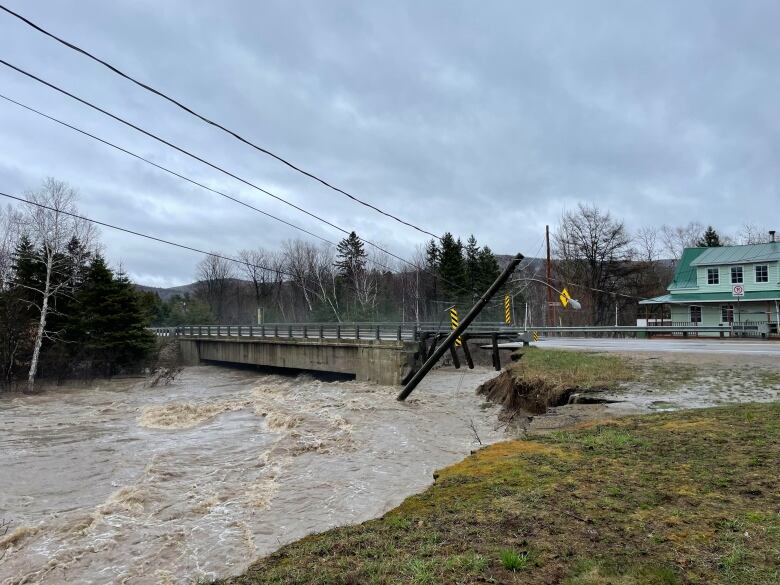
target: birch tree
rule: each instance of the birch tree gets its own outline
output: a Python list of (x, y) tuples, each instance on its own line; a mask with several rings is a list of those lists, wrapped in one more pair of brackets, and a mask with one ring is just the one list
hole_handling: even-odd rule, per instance
[(67, 254), (69, 243), (75, 239), (83, 243), (88, 243), (94, 236), (94, 228), (88, 223), (68, 214), (76, 214), (77, 210), (75, 205), (76, 193), (67, 183), (48, 177), (39, 191), (27, 193), (26, 198), (31, 203), (23, 219), (22, 228), (40, 253), (37, 257), (42, 264), (43, 279), (35, 286), (26, 285), (32, 293), (31, 302), (39, 316), (34, 338), (33, 349), (28, 376), (27, 391), (31, 393), (35, 391), (35, 383), (43, 340), (48, 337), (47, 323), (52, 307), (52, 298), (72, 283), (66, 275), (70, 261)]

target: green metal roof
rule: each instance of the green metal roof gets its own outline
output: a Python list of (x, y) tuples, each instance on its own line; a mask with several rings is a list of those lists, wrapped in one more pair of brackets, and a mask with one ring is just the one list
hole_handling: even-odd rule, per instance
[(692, 267), (693, 263), (704, 253), (712, 248), (685, 248), (677, 264), (672, 283), (669, 285), (668, 290), (697, 288), (697, 269)]
[(748, 245), (714, 247), (701, 249), (697, 248), (697, 250), (704, 250), (703, 253), (699, 253), (695, 259), (691, 262), (691, 266), (713, 265), (747, 263), (770, 261), (780, 261), (780, 242)]
[[(681, 293), (669, 294), (649, 299), (639, 301), (640, 305), (666, 304), (708, 302), (718, 302), (737, 303), (737, 297), (733, 297), (730, 292), (692, 293)], [(739, 297), (741, 302), (754, 301), (771, 301), (780, 300), (780, 291), (776, 290), (769, 290), (765, 291), (747, 291), (743, 297)]]

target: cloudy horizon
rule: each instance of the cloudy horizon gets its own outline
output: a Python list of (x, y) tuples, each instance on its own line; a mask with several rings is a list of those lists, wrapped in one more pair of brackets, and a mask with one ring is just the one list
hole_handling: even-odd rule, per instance
[[(465, 239), (471, 233), (499, 254), (538, 253), (545, 224), (555, 225), (564, 211), (586, 201), (611, 212), (633, 231), (642, 226), (702, 222), (729, 234), (748, 222), (777, 227), (778, 162), (776, 104), (780, 95), (775, 71), (780, 49), (776, 27), (780, 6), (769, 2), (559, 3), (549, 6), (504, 2), (486, 4), (452, 3), (248, 2), (229, 6), (200, 2), (2, 2), (10, 8), (334, 184), (406, 220), (438, 234), (449, 231)], [(79, 192), (78, 207), (86, 216), (199, 248), (233, 254), (240, 248), (274, 248), (303, 234), (0, 100), (0, 191), (18, 195), (38, 187), (48, 175), (67, 182)], [(99, 105), (347, 229), (408, 258), (427, 236), (357, 204), (208, 126), (1, 12), (2, 58)], [(2, 66), (0, 92), (331, 240), (341, 239), (341, 233)], [(103, 228), (100, 235), (109, 259), (142, 285), (171, 286), (192, 282), (200, 256)]]

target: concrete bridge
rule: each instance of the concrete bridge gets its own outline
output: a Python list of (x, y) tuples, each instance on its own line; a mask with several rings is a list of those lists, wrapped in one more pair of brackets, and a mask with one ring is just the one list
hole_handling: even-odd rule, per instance
[(203, 362), (216, 362), (254, 365), (288, 369), (316, 371), (353, 375), (355, 379), (386, 385), (399, 385), (404, 376), (417, 367), (419, 348), (419, 332), (412, 327), (383, 324), (351, 324), (347, 326), (332, 324), (312, 325), (308, 324), (278, 325), (266, 326), (191, 326), (153, 329), (158, 336), (177, 338), (184, 364), (193, 365)]
[[(449, 324), (437, 323), (312, 323), (304, 324), (279, 323), (253, 326), (188, 326), (153, 328), (158, 337), (176, 337), (185, 364), (194, 365), (203, 362), (218, 362), (336, 373), (351, 375), (358, 380), (387, 385), (397, 385), (418, 368), (433, 351), (434, 347), (450, 332)], [(688, 326), (534, 327), (533, 332), (497, 323), (479, 323), (470, 325), (462, 337), (464, 343), (461, 352), (469, 367), (473, 367), (472, 353), (482, 348), (492, 350), (492, 365), (498, 371), (501, 367), (500, 349), (512, 349), (505, 342), (520, 342), (524, 345), (539, 338), (538, 333), (546, 333), (547, 339), (564, 336), (615, 337), (662, 335), (694, 336), (702, 333), (729, 334), (722, 327)], [(454, 366), (460, 367), (460, 359), (453, 348), (450, 353)], [(469, 349), (469, 341), (490, 341), (488, 346), (476, 344)]]

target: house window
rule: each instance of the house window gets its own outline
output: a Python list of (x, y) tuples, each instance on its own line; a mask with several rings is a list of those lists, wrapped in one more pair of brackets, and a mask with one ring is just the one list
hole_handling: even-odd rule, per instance
[(764, 283), (768, 282), (768, 265), (755, 265), (755, 283)]
[(738, 284), (743, 283), (743, 269), (741, 266), (731, 267), (731, 284)]
[(721, 305), (721, 322), (726, 323), (732, 323), (734, 319), (734, 310), (733, 305), (729, 304), (730, 305)]
[(707, 268), (707, 285), (715, 285), (719, 284), (719, 268)]
[(693, 323), (697, 323), (697, 324), (702, 322), (702, 306), (696, 306), (692, 305), (690, 308), (690, 322)]

